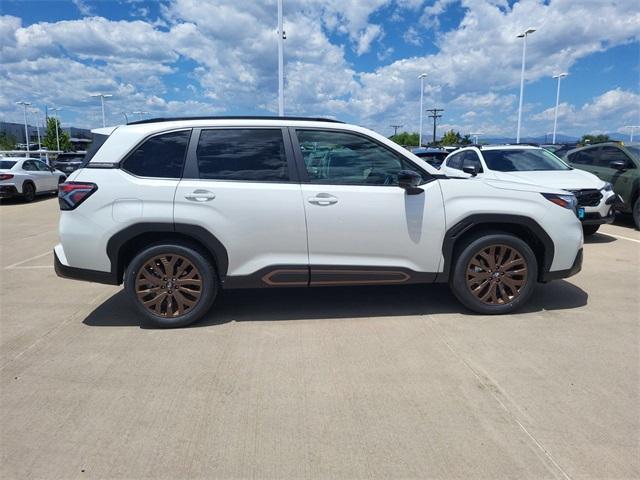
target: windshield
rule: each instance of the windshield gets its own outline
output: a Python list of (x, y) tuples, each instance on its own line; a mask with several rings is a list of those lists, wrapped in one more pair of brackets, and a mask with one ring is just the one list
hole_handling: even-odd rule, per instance
[(626, 146), (626, 148), (636, 159), (640, 159), (640, 147), (636, 146)]
[(489, 170), (504, 172), (523, 171), (545, 171), (570, 170), (571, 168), (556, 156), (547, 150), (541, 149), (530, 149), (486, 150), (482, 152), (486, 163)]
[(54, 161), (63, 163), (66, 162), (74, 162), (72, 161), (78, 162), (83, 160), (84, 156), (85, 155), (73, 155), (69, 156), (67, 155), (65, 156), (61, 155)]
[(11, 161), (3, 160), (1, 161), (0, 162), (0, 169), (10, 169), (18, 162), (14, 161)]

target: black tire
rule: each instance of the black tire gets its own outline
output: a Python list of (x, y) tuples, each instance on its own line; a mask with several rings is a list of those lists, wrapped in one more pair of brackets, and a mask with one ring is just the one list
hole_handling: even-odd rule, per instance
[(36, 189), (34, 184), (30, 182), (26, 182), (23, 184), (22, 193), (22, 197), (24, 201), (28, 203), (31, 202), (35, 199), (36, 193)]
[(633, 218), (636, 230), (640, 230), (640, 197), (635, 200), (633, 208)]
[[(486, 233), (472, 238), (456, 249), (457, 257), (454, 261), (453, 269), (449, 284), (452, 291), (461, 303), (474, 312), (482, 314), (504, 314), (512, 312), (526, 303), (533, 293), (537, 279), (538, 270), (537, 261), (534, 253), (528, 244), (516, 236), (505, 233)], [(491, 269), (487, 263), (486, 268), (474, 267), (478, 270), (470, 271), (472, 259), (476, 259), (479, 254), (494, 246), (494, 261), (510, 251), (515, 252), (515, 260), (503, 264), (511, 263), (517, 259), (519, 268), (515, 266), (509, 271), (490, 273)], [(496, 284), (493, 297), (503, 293), (507, 300), (502, 303), (489, 303), (478, 298), (489, 288), (494, 288), (492, 284)], [(472, 286), (467, 283), (473, 281), (473, 275), (488, 275), (487, 279), (477, 280), (479, 286), (475, 288), (476, 294), (472, 293)], [(510, 286), (512, 281), (523, 283), (516, 291)], [(526, 266), (525, 275), (518, 273), (523, 271), (521, 265)], [(478, 290), (481, 283), (485, 284), (482, 290)], [(498, 266), (496, 261), (496, 270), (503, 268)], [(509, 284), (504, 282), (509, 279)], [(498, 285), (502, 280), (502, 286)], [(490, 283), (486, 286), (485, 281)]]
[(582, 226), (584, 235), (586, 236), (595, 234), (599, 229), (601, 225), (597, 224), (599, 225), (584, 225)]
[[(184, 327), (201, 319), (210, 309), (217, 295), (219, 287), (215, 269), (206, 256), (192, 246), (174, 243), (152, 245), (137, 254), (126, 269), (125, 278), (125, 292), (143, 318), (155, 327), (164, 328)], [(184, 259), (194, 267), (200, 280), (200, 289), (198, 298), (193, 305), (181, 312), (179, 304), (184, 301), (194, 302), (191, 293), (198, 286), (190, 285), (178, 286), (180, 281), (186, 281), (184, 275), (194, 270), (179, 271), (182, 265), (179, 259)], [(173, 284), (170, 277), (161, 277), (167, 271), (172, 271), (178, 281)], [(143, 301), (155, 303), (155, 311), (152, 306), (144, 306)], [(153, 276), (153, 283), (147, 283), (148, 276)], [(159, 258), (164, 258), (161, 264), (153, 261)], [(156, 290), (144, 297), (144, 291)], [(151, 263), (158, 267), (157, 271), (150, 268)], [(163, 300), (156, 301), (164, 294)], [(146, 269), (146, 276), (142, 270)]]

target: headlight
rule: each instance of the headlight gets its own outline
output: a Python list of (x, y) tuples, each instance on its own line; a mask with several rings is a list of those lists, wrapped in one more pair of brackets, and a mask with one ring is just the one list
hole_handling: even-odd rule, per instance
[(613, 189), (613, 187), (611, 183), (609, 182), (605, 182), (604, 188), (600, 189), (606, 192), (614, 190)]
[(541, 193), (545, 198), (555, 204), (561, 207), (575, 211), (577, 206), (577, 200), (575, 195), (569, 194), (561, 194)]

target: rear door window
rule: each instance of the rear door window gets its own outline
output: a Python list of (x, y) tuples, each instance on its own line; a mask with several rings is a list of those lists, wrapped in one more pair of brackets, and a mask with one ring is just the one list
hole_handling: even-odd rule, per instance
[(132, 154), (126, 158), (123, 165), (123, 169), (137, 176), (143, 177), (162, 178), (181, 178), (185, 155), (191, 132), (191, 130), (160, 134), (147, 139), (144, 143), (134, 150)]
[(245, 181), (252, 182), (289, 182), (289, 174), (284, 142), (281, 129), (212, 129), (201, 131), (196, 152), (199, 175), (199, 179)]

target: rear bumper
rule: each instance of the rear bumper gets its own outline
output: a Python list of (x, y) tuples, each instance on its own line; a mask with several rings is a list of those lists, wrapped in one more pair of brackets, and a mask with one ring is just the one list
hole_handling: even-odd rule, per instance
[(580, 272), (582, 267), (583, 259), (583, 250), (581, 247), (577, 254), (573, 264), (569, 269), (563, 270), (544, 272), (541, 277), (541, 281), (544, 283), (554, 280), (570, 277)]
[(0, 185), (0, 198), (9, 198), (14, 197), (20, 195), (15, 185)]
[(72, 267), (64, 264), (61, 262), (55, 249), (54, 250), (54, 268), (57, 275), (62, 278), (86, 281), (95, 283), (99, 283), (113, 285), (120, 285), (115, 274), (111, 272), (105, 272)]

